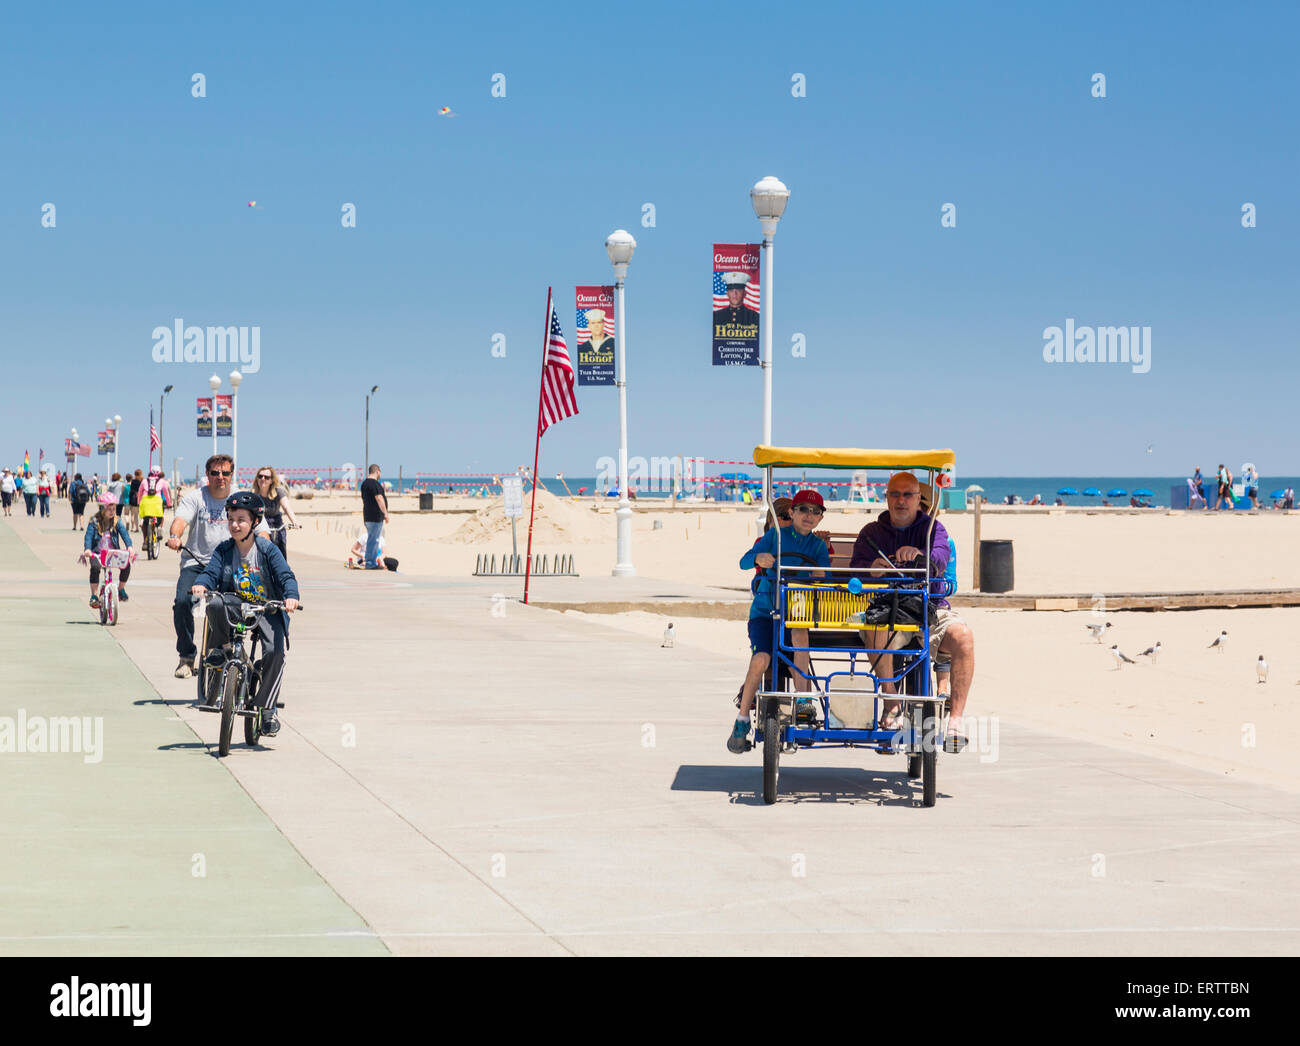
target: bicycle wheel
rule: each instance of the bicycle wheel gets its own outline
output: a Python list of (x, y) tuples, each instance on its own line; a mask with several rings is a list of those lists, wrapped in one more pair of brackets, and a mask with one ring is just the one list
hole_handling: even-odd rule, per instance
[(101, 603), (105, 619), (104, 623), (110, 626), (116, 626), (118, 610), (116, 590), (111, 581), (105, 588)]
[(201, 704), (212, 704), (209, 693), (208, 680), (213, 674), (206, 664), (208, 623), (205, 613), (199, 633), (197, 647), (198, 651), (198, 667), (195, 673), (198, 699)]
[(242, 667), (237, 664), (229, 664), (222, 672), (222, 698), (220, 734), (218, 750), (219, 756), (223, 757), (229, 754), (235, 715), (239, 702), (243, 671)]
[(108, 621), (107, 614), (107, 593), (109, 589), (101, 585), (99, 596), (99, 615), (101, 625), (107, 625)]
[(780, 740), (780, 730), (779, 721), (774, 712), (770, 712), (764, 720), (763, 781), (763, 799), (766, 804), (776, 803), (778, 791)]
[(936, 702), (927, 701), (922, 704), (923, 727), (922, 779), (923, 783), (923, 806), (932, 807), (936, 804), (937, 794), (937, 750), (940, 742), (938, 735), (940, 724), (936, 714)]

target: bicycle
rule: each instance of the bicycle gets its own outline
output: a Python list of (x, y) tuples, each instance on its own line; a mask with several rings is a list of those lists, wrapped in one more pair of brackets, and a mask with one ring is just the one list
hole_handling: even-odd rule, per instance
[(268, 523), (269, 537), (287, 561), (287, 529), (301, 529), (301, 524), (283, 522), (277, 526), (273, 526)]
[(162, 517), (144, 516), (141, 518), (142, 544), (149, 560), (157, 560), (162, 542), (161, 531)]
[(117, 589), (115, 571), (131, 566), (136, 554), (133, 549), (104, 548), (96, 552), (83, 552), (79, 558), (82, 563), (93, 557), (98, 558), (101, 565), (101, 576), (97, 596), (101, 625), (115, 626), (118, 620)]
[(205, 621), (208, 601), (215, 596), (220, 599), (231, 633), (231, 641), (204, 654), (201, 661), (207, 669), (208, 690), (202, 710), (219, 713), (221, 717), (218, 747), (219, 757), (229, 755), (235, 717), (243, 717), (245, 743), (255, 747), (263, 733), (265, 707), (250, 705), (261, 682), (259, 662), (254, 656), (262, 637), (259, 620), (270, 612), (287, 612), (283, 601), (271, 601), (261, 604), (251, 604), (222, 598), (223, 593), (212, 593), (202, 599)]

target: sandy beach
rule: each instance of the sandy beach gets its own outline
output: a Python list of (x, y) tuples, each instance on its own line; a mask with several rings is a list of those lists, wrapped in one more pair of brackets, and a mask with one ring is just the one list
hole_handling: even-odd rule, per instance
[[(977, 635), (977, 670), (968, 716), (997, 717), (1218, 773), (1300, 791), (1294, 748), (1300, 737), (1290, 705), (1300, 697), (1300, 655), (1294, 643), (1300, 608), (1256, 608), (1112, 613), (1107, 643), (1096, 644), (1084, 626), (1096, 618), (1092, 605), (1074, 612), (1028, 612), (966, 608), (961, 611)], [(1016, 590), (1050, 594), (1300, 587), (1300, 571), (1293, 557), (1278, 554), (1300, 527), (1300, 518), (1289, 514), (1046, 512), (985, 513), (981, 536), (1014, 541)], [(755, 510), (748, 507), (668, 508), (645, 500), (635, 507), (633, 559), (640, 577), (728, 588), (745, 601), (749, 580), (735, 563), (758, 534)], [(435, 512), (419, 513), (413, 498), (396, 498), (386, 537), (404, 575), (469, 576), (479, 554), (502, 555), (510, 551), (510, 527), (498, 499), (438, 498)], [(612, 507), (539, 494), (534, 552), (574, 556), (580, 575), (607, 577), (615, 559)], [(329, 495), (293, 502), (304, 526), (289, 537), (293, 553), (334, 558), (341, 566), (361, 521), (355, 496)], [(749, 653), (742, 621), (692, 617), (676, 620), (677, 643), (734, 658), (738, 681)], [(570, 610), (565, 615), (623, 629), (657, 644), (670, 617), (652, 613), (585, 614)], [(942, 515), (958, 544), (961, 585), (969, 588), (973, 513)], [(874, 517), (874, 509), (831, 507), (825, 527), (833, 532), (853, 532)], [(1140, 663), (1117, 670), (1108, 649), (1111, 641)], [(725, 725), (734, 691), (715, 694), (719, 724)], [(1270, 664), (1269, 682), (1258, 684), (1254, 662), (1262, 652)], [(1159, 639), (1163, 648), (1157, 665), (1136, 656)], [(502, 579), (500, 587), (515, 599), (523, 592), (521, 579)], [(1231, 634), (1225, 651), (1208, 649), (1223, 628)], [(526, 518), (520, 525), (520, 550), (526, 541)]]

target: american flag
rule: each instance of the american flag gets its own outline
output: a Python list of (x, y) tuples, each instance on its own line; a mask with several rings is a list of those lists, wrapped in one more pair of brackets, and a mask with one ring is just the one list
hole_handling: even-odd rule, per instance
[(151, 416), (150, 427), (150, 453), (160, 448), (160, 438), (157, 429), (154, 425)]
[[(713, 303), (712, 307), (715, 311), (729, 306), (725, 284), (722, 277), (723, 273), (716, 270), (713, 274)], [(755, 311), (760, 311), (760, 298), (759, 283), (757, 278), (751, 276), (744, 295), (743, 305)]]
[(541, 384), (541, 407), (538, 424), (538, 436), (542, 435), (549, 426), (578, 413), (574, 389), (574, 370), (570, 359), (551, 295), (548, 290), (548, 309), (549, 325), (546, 352)]
[[(590, 339), (590, 330), (587, 320), (587, 309), (577, 308), (576, 339), (579, 343)], [(611, 337), (615, 334), (611, 315), (611, 311), (608, 307), (602, 307), (605, 314), (604, 337)]]

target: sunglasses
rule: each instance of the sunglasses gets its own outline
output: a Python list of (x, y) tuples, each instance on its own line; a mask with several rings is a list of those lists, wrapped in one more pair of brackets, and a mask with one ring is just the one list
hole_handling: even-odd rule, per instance
[(794, 511), (809, 513), (816, 515), (821, 515), (824, 513), (824, 509), (814, 505), (802, 504), (795, 507)]
[(778, 514), (777, 518), (781, 521), (792, 521), (791, 515), (787, 514)]
[(886, 496), (894, 498), (910, 498), (919, 496), (919, 491), (912, 492), (888, 491)]
[(231, 470), (209, 470), (207, 475), (211, 477), (229, 477), (233, 474)]
[(269, 474), (259, 474), (255, 477), (260, 480), (265, 479), (270, 479), (273, 477)]

